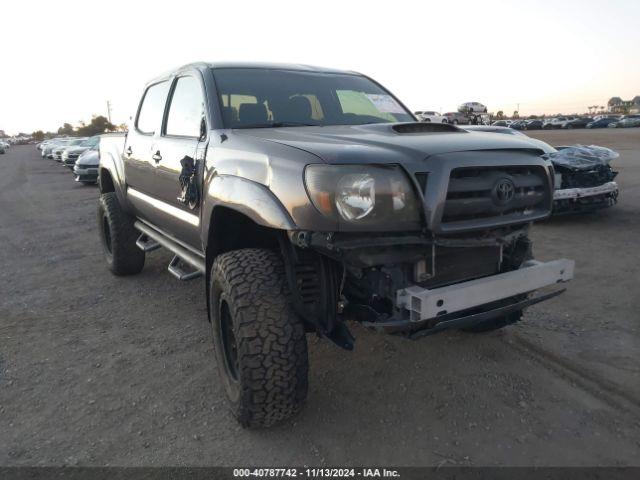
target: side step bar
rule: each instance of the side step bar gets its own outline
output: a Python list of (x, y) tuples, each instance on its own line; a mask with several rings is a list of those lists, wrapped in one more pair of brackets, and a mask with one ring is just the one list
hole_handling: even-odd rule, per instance
[[(174, 276), (180, 280), (190, 280), (198, 277), (204, 274), (206, 270), (205, 262), (204, 258), (189, 250), (170, 238), (145, 224), (140, 221), (136, 221), (134, 227), (141, 232), (141, 236), (136, 243), (138, 247), (145, 251), (153, 251), (161, 246), (176, 254), (168, 266), (169, 272)], [(191, 272), (187, 272), (181, 268), (181, 264), (187, 264), (195, 269)]]
[(175, 277), (179, 280), (186, 281), (194, 279), (202, 276), (203, 272), (197, 269), (189, 272), (183, 270), (181, 263), (186, 263), (176, 254), (171, 261), (168, 267), (168, 271)]
[(150, 252), (155, 250), (161, 248), (161, 245), (152, 239), (145, 233), (142, 233), (136, 242), (136, 246), (145, 252)]

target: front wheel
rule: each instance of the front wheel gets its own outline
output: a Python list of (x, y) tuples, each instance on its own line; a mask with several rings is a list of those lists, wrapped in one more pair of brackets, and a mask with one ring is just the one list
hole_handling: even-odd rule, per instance
[(308, 354), (304, 326), (290, 305), (288, 290), (283, 261), (275, 251), (262, 249), (243, 249), (226, 253), (216, 257), (211, 269), (209, 290), (211, 327), (219, 372), (232, 413), (243, 427), (268, 427), (291, 416), (300, 410), (306, 398), (308, 385)]

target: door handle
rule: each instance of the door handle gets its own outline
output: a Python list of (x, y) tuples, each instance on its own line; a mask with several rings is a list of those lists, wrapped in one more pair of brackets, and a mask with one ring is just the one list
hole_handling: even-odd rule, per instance
[(129, 146), (126, 151), (125, 153), (130, 157), (131, 156), (133, 152), (131, 146)]
[(157, 163), (161, 161), (162, 159), (162, 157), (159, 150), (152, 156), (152, 157), (155, 162)]

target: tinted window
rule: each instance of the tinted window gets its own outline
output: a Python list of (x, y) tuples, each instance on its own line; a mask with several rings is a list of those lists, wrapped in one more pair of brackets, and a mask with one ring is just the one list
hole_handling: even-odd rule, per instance
[(167, 135), (174, 135), (194, 137), (200, 137), (200, 127), (204, 112), (203, 98), (200, 84), (198, 80), (193, 77), (187, 76), (178, 79), (172, 97), (167, 119), (166, 132)]
[(163, 114), (169, 86), (169, 82), (166, 81), (150, 86), (147, 90), (140, 108), (136, 124), (137, 129), (144, 133), (153, 134), (160, 124)]
[(229, 128), (250, 128), (276, 126), (327, 125), (351, 125), (406, 121), (414, 121), (413, 116), (407, 111), (385, 90), (367, 78), (358, 75), (267, 69), (224, 68), (213, 70), (223, 111), (224, 125)]

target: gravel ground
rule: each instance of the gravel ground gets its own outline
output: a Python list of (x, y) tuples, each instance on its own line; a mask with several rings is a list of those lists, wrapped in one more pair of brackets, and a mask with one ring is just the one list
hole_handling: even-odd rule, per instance
[(640, 263), (637, 255), (640, 235), (640, 129), (600, 131), (538, 132), (531, 134), (552, 144), (595, 143), (618, 149), (623, 156), (616, 162), (622, 191), (620, 205), (598, 213), (547, 221), (533, 227), (537, 256), (542, 259), (564, 256), (577, 260), (577, 277), (563, 296), (529, 310), (523, 322), (497, 333), (478, 335), (450, 332), (414, 342), (376, 334), (355, 326), (356, 348), (351, 354), (309, 335), (311, 361), (309, 398), (305, 410), (295, 418), (270, 430), (245, 431), (227, 414), (205, 319), (204, 282), (179, 283), (166, 273), (169, 253), (152, 252), (141, 275), (127, 278), (111, 277), (103, 263), (95, 225), (97, 188), (74, 183), (68, 170), (41, 157), (33, 146), (13, 147), (0, 161), (0, 465), (346, 465), (640, 465), (640, 358), (638, 282)]

